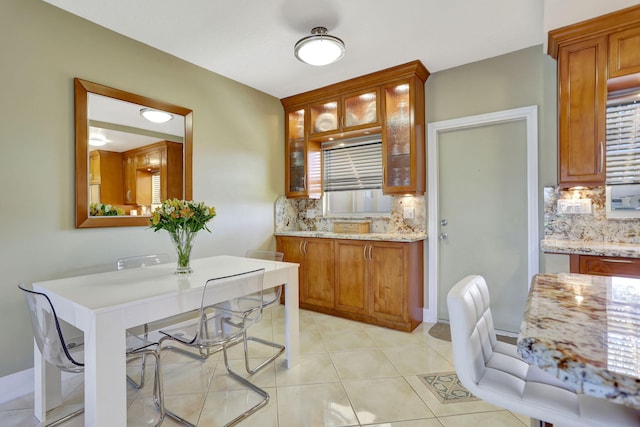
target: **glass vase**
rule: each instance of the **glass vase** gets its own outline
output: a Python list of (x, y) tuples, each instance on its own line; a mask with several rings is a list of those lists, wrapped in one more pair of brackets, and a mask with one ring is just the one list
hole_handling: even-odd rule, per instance
[(188, 274), (192, 272), (190, 265), (190, 256), (193, 245), (193, 243), (197, 233), (184, 229), (180, 228), (170, 234), (171, 239), (175, 246), (177, 254), (177, 267), (176, 274)]

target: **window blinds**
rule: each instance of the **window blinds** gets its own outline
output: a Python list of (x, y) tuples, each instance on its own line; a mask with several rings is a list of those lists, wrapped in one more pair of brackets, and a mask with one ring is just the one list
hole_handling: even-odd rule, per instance
[(382, 188), (382, 140), (370, 140), (365, 142), (351, 143), (334, 145), (323, 148), (323, 191), (340, 191), (370, 189), (377, 189)]
[(607, 106), (606, 115), (606, 184), (627, 184), (640, 183), (640, 102), (625, 102)]

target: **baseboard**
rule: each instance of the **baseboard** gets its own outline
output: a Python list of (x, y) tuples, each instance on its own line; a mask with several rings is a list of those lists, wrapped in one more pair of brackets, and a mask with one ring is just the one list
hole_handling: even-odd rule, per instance
[[(0, 389), (3, 393), (0, 393), (0, 404), (6, 403), (21, 397), (29, 395), (34, 393), (34, 369), (31, 368), (26, 370), (22, 371), (2, 377), (0, 377)], [(75, 373), (61, 372), (61, 381), (64, 382), (80, 374)]]
[(33, 368), (32, 368), (2, 377), (0, 377), (0, 390), (4, 390), (0, 395), (0, 404), (8, 402), (29, 394), (33, 394), (34, 390), (34, 373)]
[(437, 321), (435, 310), (431, 310), (428, 308), (423, 308), (423, 322), (428, 323), (436, 323)]

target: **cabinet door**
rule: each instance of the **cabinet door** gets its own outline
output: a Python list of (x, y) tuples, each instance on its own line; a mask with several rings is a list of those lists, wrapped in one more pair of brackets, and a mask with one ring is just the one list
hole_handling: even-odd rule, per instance
[(360, 91), (356, 93), (345, 95), (342, 99), (342, 106), (343, 116), (342, 123), (343, 131), (374, 126), (379, 124), (378, 89), (368, 89), (370, 90)]
[(307, 187), (306, 180), (306, 159), (305, 128), (305, 108), (300, 108), (286, 112), (286, 150), (285, 154), (286, 186), (287, 197), (305, 196)]
[(368, 286), (368, 274), (367, 270), (369, 246), (368, 242), (353, 240), (337, 240), (335, 244), (336, 281), (335, 282), (335, 307), (339, 310), (363, 314), (367, 314)]
[(303, 245), (304, 261), (304, 277), (301, 287), (301, 302), (319, 306), (333, 308), (334, 306), (334, 241), (331, 239), (314, 238), (310, 239), (306, 239)]
[[(302, 284), (305, 278), (304, 269), (304, 259), (302, 249), (304, 243), (304, 239), (300, 238), (284, 236), (276, 236), (276, 246), (278, 251), (283, 253), (283, 261), (288, 262), (296, 263), (300, 265), (298, 269), (299, 295), (302, 287)], [(281, 303), (284, 303), (284, 291), (281, 297)]]
[(372, 242), (371, 247), (369, 270), (370, 293), (369, 302), (369, 314), (373, 317), (383, 320), (405, 323), (409, 321), (407, 304), (408, 264), (407, 244), (390, 242)]
[(129, 155), (124, 157), (123, 163), (124, 171), (124, 204), (136, 204), (136, 155)]
[(388, 194), (423, 194), (425, 190), (425, 172), (424, 113), (424, 90), (418, 79), (413, 79), (392, 84), (383, 88), (385, 124), (383, 128), (383, 193)]
[(559, 47), (558, 67), (559, 89), (559, 182), (561, 186), (568, 187), (580, 185), (603, 185), (605, 181), (605, 122), (607, 90), (606, 85), (606, 62), (607, 37), (598, 37)]
[(339, 103), (337, 99), (335, 100), (330, 100), (313, 103), (309, 106), (310, 114), (309, 134), (316, 135), (330, 133), (335, 133), (339, 128), (339, 116), (340, 118)]
[(640, 28), (633, 28), (614, 33), (609, 36), (609, 78), (618, 77), (636, 73), (640, 73)]

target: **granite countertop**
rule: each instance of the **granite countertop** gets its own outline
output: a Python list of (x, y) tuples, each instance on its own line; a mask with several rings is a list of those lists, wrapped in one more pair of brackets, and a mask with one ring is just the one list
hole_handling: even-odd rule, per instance
[(540, 244), (542, 251), (546, 253), (571, 254), (604, 256), (634, 258), (640, 258), (640, 245), (635, 244), (604, 242), (582, 241), (551, 239), (543, 239)]
[(537, 365), (544, 370), (553, 374), (563, 381), (573, 384), (579, 392), (640, 409), (640, 361), (637, 356), (637, 349), (640, 344), (640, 279), (559, 273), (559, 274), (538, 274), (533, 279), (517, 343), (518, 351), (526, 362)]
[(426, 233), (362, 233), (358, 234), (354, 233), (338, 233), (326, 231), (282, 231), (274, 233), (277, 236), (312, 237), (323, 238), (342, 239), (363, 240), (391, 241), (402, 242), (414, 242), (427, 239)]

